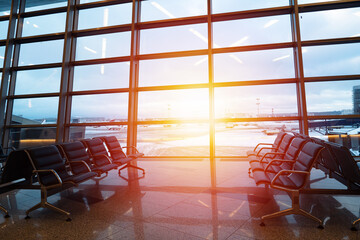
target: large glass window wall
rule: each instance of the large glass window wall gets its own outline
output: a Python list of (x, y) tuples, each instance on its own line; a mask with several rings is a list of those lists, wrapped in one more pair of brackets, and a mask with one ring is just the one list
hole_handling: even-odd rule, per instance
[[(66, 8), (67, 1), (55, 1), (48, 4), (27, 0), (24, 13), (20, 12), (19, 18), (11, 18), (9, 8), (0, 9), (0, 78), (8, 80), (2, 84), (8, 104), (2, 108), (7, 111), (3, 135), (8, 140), (5, 144), (16, 147), (26, 147), (114, 134), (123, 145), (137, 145), (148, 157), (171, 157), (238, 158), (258, 142), (271, 142), (279, 131), (308, 133), (349, 146), (355, 154), (359, 154), (356, 130), (360, 120), (360, 90), (359, 8), (341, 1), (304, 0), (300, 1), (299, 15), (294, 9), (299, 5), (289, 6), (289, 1), (202, 0), (170, 1), (166, 0), (146, 1), (104, 1), (82, 0), (73, 8)], [(20, 25), (12, 24), (15, 41), (7, 43), (7, 27), (18, 20)], [(14, 48), (13, 55), (5, 59), (5, 51), (10, 47)], [(1, 73), (5, 62), (10, 68), (10, 72)], [(298, 22), (299, 28), (291, 26)], [(295, 41), (294, 36), (302, 38)]]

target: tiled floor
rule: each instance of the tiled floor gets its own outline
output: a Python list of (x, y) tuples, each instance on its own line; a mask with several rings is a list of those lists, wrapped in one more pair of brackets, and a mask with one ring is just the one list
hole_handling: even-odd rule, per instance
[[(266, 221), (266, 227), (259, 226), (261, 215), (288, 208), (291, 204), (290, 198), (284, 192), (267, 189), (262, 186), (257, 187), (247, 173), (248, 162), (217, 161), (216, 177), (217, 189), (211, 189), (210, 165), (206, 159), (202, 161), (141, 161), (137, 164), (146, 169), (145, 177), (128, 182), (118, 176), (116, 171), (111, 172), (108, 177), (98, 182), (90, 180), (73, 189), (49, 197), (49, 202), (56, 206), (71, 212), (72, 222), (65, 222), (66, 216), (46, 209), (40, 209), (31, 213), (31, 219), (25, 220), (25, 211), (40, 201), (40, 192), (35, 190), (20, 190), (1, 195), (0, 204), (9, 210), (10, 218), (5, 219), (0, 212), (0, 239), (163, 239), (187, 239), (226, 239), (230, 240), (247, 239), (360, 239), (359, 233), (350, 230), (351, 222), (359, 217), (360, 200), (358, 196), (307, 195), (301, 196), (301, 207), (324, 221), (325, 230), (316, 229), (317, 223), (301, 216), (288, 216)], [(312, 187), (341, 187), (335, 180), (324, 180), (313, 184)], [(322, 177), (323, 173), (315, 169), (312, 173), (312, 178)], [(123, 170), (124, 176), (127, 177), (127, 170)], [(132, 171), (129, 177), (135, 177)]]

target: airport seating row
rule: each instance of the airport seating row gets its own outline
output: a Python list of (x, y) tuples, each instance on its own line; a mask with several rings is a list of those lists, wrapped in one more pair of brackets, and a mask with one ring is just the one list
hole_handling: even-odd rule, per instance
[[(323, 171), (328, 176), (337, 180), (346, 186), (348, 190), (342, 191), (335, 189), (327, 189), (327, 191), (319, 191), (318, 193), (332, 193), (332, 190), (334, 194), (343, 193), (360, 194), (360, 164), (353, 157), (349, 149), (341, 145), (294, 132), (292, 138), (287, 136), (292, 134), (282, 133), (276, 137), (281, 139), (276, 148), (273, 149), (271, 154), (251, 154), (248, 156), (250, 167), (249, 173), (251, 173), (257, 185), (263, 184), (268, 185), (276, 189), (284, 190), (289, 192), (292, 188), (291, 196), (292, 194), (293, 207), (290, 209), (262, 217), (262, 220), (273, 217), (285, 215), (290, 213), (306, 215), (320, 223), (319, 227), (322, 228), (322, 221), (307, 213), (301, 210), (298, 205), (298, 195), (302, 188), (306, 186), (305, 176), (309, 176), (312, 166)], [(307, 173), (303, 173), (302, 184), (295, 184), (302, 178), (294, 174), (298, 169), (298, 163), (303, 162), (308, 161), (306, 169)], [(354, 227), (360, 220), (356, 219), (352, 224), (351, 230), (358, 230)], [(312, 151), (309, 151), (309, 145), (312, 145)], [(280, 148), (279, 146), (283, 144), (287, 146)], [(309, 162), (310, 156), (313, 163)], [(290, 144), (287, 138), (291, 138)], [(318, 153), (314, 151), (317, 147)], [(315, 189), (312, 193), (317, 193)], [(306, 170), (303, 167), (301, 171)]]
[[(128, 156), (122, 150), (121, 146), (115, 136), (107, 136), (60, 144), (17, 150), (10, 153), (7, 159), (1, 179), (1, 183), (8, 183), (16, 180), (25, 179), (17, 188), (31, 188), (40, 189), (41, 193), (41, 202), (26, 211), (26, 219), (30, 218), (29, 213), (41, 207), (51, 209), (66, 215), (67, 221), (71, 221), (70, 213), (56, 207), (47, 202), (47, 197), (54, 194), (75, 186), (85, 181), (99, 177), (105, 174), (105, 178), (109, 171), (121, 167), (118, 172), (119, 176), (121, 170), (127, 167), (131, 167), (140, 170), (145, 174), (145, 170), (136, 166), (131, 164), (131, 161), (135, 160), (143, 155), (135, 148), (134, 154)], [(5, 209), (0, 208), (2, 210), (8, 215)]]
[(310, 172), (315, 162), (324, 148), (320, 145), (286, 133), (282, 133), (281, 140), (276, 149), (271, 149), (272, 151), (267, 153), (262, 156), (258, 154), (248, 156), (250, 167), (249, 171), (252, 175), (255, 181), (256, 185), (264, 184), (272, 188), (285, 191), (290, 194), (292, 202), (292, 207), (288, 209), (274, 213), (262, 216), (261, 219), (262, 220), (261, 225), (265, 227), (264, 220), (280, 216), (292, 214), (299, 214), (312, 219), (319, 223), (319, 228), (323, 228), (323, 222), (314, 216), (300, 208), (299, 199), (300, 190), (306, 186), (309, 180)]

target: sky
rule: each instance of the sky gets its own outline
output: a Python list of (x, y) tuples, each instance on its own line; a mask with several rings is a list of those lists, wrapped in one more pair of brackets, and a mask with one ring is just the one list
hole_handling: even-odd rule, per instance
[[(273, 85), (216, 88), (215, 93), (215, 111), (218, 118), (236, 114), (243, 116), (256, 116), (256, 114), (285, 113), (297, 113), (295, 84)], [(290, 48), (270, 50), (219, 54), (214, 54), (214, 82), (223, 82), (293, 78), (295, 74), (294, 69), (293, 52)], [(218, 22), (213, 24), (214, 48), (285, 42), (291, 41), (290, 17), (285, 15), (259, 18)], [(139, 118), (190, 118), (200, 119), (208, 117), (208, 89), (192, 89), (145, 92), (139, 92)], [(169, 59), (145, 60), (140, 62), (140, 72), (139, 86), (157, 86), (208, 82), (208, 63), (207, 56), (196, 56)], [(306, 77), (360, 74), (360, 43), (309, 47), (303, 47), (304, 72)], [(207, 49), (207, 24), (194, 24), (184, 26), (141, 30), (140, 54), (145, 54), (188, 50)], [(305, 41), (318, 39), (360, 36), (360, 8), (344, 9), (301, 14), (300, 23), (301, 38)], [(308, 110), (315, 112), (352, 110), (352, 87), (360, 84), (360, 80), (326, 83), (306, 83)], [(75, 67), (74, 91), (114, 88), (128, 88), (129, 62)], [(128, 93), (74, 96), (72, 112), (72, 118), (90, 117), (127, 118)], [(130, 52), (130, 32), (119, 33), (78, 38), (77, 44), (76, 60), (82, 60), (121, 56), (128, 56)], [(156, 0), (143, 2), (141, 20), (150, 21), (206, 14), (206, 0)], [(15, 94), (25, 94), (58, 92), (61, 74), (60, 68), (39, 70), (19, 71)], [(121, 4), (115, 6), (81, 10), (79, 18), (79, 29), (92, 28), (130, 23), (131, 19), (131, 4)], [(19, 65), (23, 66), (62, 61), (63, 39), (45, 42), (21, 45)], [(34, 119), (57, 117), (57, 97), (47, 99), (26, 99), (16, 100), (14, 106), (14, 114)], [(64, 32), (65, 13), (25, 18), (23, 34), (27, 36), (60, 32)], [(288, 0), (273, 1), (213, 0), (213, 12), (218, 13), (288, 5)], [(0, 39), (6, 38), (7, 21), (0, 22)], [(2, 66), (5, 48), (0, 46), (0, 63)], [(302, 4), (316, 1), (298, 0)], [(64, 6), (65, 2), (51, 5)], [(36, 7), (28, 10), (36, 10), (41, 8)], [(92, 2), (84, 0), (80, 3)]]

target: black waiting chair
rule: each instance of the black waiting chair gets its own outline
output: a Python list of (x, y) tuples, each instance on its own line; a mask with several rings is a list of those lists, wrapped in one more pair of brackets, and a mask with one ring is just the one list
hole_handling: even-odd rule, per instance
[(109, 171), (117, 168), (117, 165), (111, 163), (107, 156), (99, 156), (92, 159), (86, 150), (86, 148), (83, 143), (79, 141), (64, 143), (58, 145), (65, 157), (68, 162), (73, 164), (70, 165), (72, 173), (78, 174), (88, 170), (84, 168), (87, 168), (82, 164), (76, 164), (79, 162), (85, 162), (92, 172), (96, 172), (99, 177), (103, 174), (107, 176)]
[(276, 217), (283, 216), (291, 214), (299, 214), (312, 219), (320, 223), (319, 224), (318, 228), (323, 228), (323, 223), (321, 220), (300, 208), (299, 199), (299, 194), (300, 190), (304, 188), (308, 183), (311, 170), (320, 153), (323, 148), (322, 146), (312, 142), (307, 142), (302, 148), (296, 159), (292, 169), (286, 170), (281, 170), (275, 174), (271, 173), (271, 175), (264, 171), (254, 171), (254, 179), (257, 185), (262, 184), (270, 185), (270, 187), (275, 189), (282, 190), (288, 192), (291, 196), (292, 202), (292, 206), (291, 208), (274, 213), (263, 216), (260, 218), (262, 219), (261, 226), (265, 226), (264, 220)]
[(274, 142), (275, 143), (261, 143), (257, 144), (253, 150), (251, 150), (247, 151), (247, 155), (248, 157), (252, 155), (261, 156), (266, 151), (273, 151), (277, 150), (283, 138), (286, 134), (285, 132), (279, 132), (277, 136)]
[(291, 142), (289, 146), (285, 152), (283, 153), (277, 153), (275, 158), (272, 158), (270, 162), (255, 161), (250, 163), (251, 170), (252, 172), (257, 171), (263, 171), (276, 173), (284, 169), (291, 169), (295, 160), (297, 156), (300, 152), (303, 146), (307, 141), (307, 140), (300, 138), (295, 137)]
[(144, 156), (144, 154), (139, 152), (135, 147), (135, 153), (133, 154), (126, 155), (116, 137), (114, 136), (108, 136), (99, 138), (103, 140), (106, 145), (111, 157), (112, 158), (114, 163), (117, 163), (121, 165), (126, 164), (126, 165), (119, 169), (119, 176), (121, 171), (122, 170), (126, 168), (134, 168), (140, 170), (145, 174), (145, 170), (144, 169), (137, 166), (131, 164), (130, 162), (135, 159)]
[(33, 172), (37, 177), (40, 184), (41, 190), (41, 202), (26, 211), (26, 219), (30, 219), (29, 213), (39, 208), (48, 208), (66, 215), (68, 217), (66, 221), (71, 221), (70, 213), (55, 206), (51, 204), (47, 201), (47, 197), (51, 195), (59, 192), (66, 189), (76, 186), (80, 183), (88, 180), (97, 175), (90, 171), (82, 173), (75, 175), (70, 175), (67, 171), (64, 159), (62, 157), (58, 149), (55, 145), (49, 145), (51, 146), (40, 147), (24, 150), (27, 154), (31, 164), (33, 168)]

